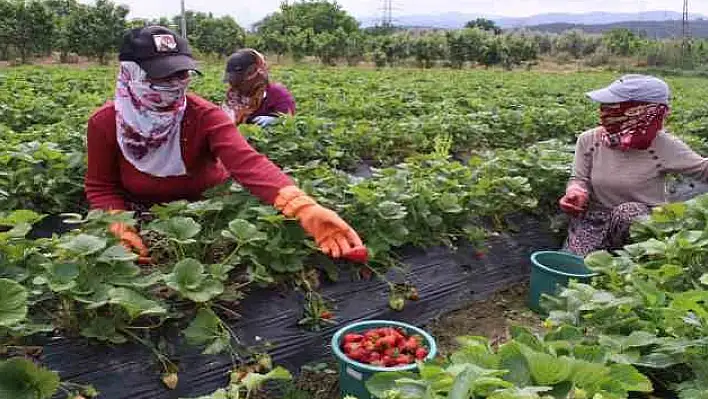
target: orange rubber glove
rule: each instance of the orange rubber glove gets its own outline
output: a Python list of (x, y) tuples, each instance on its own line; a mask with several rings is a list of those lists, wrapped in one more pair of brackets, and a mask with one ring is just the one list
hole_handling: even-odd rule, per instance
[[(149, 251), (135, 228), (125, 223), (116, 222), (109, 225), (109, 231), (120, 240), (123, 246), (130, 251), (134, 252), (139, 255), (138, 262), (140, 264), (150, 264), (152, 261), (149, 255)], [(114, 214), (121, 211), (110, 211), (109, 213)]]
[(565, 212), (572, 215), (577, 215), (585, 211), (586, 209), (589, 196), (587, 191), (583, 187), (576, 183), (571, 183), (568, 187), (564, 196), (559, 202), (561, 209)]
[(312, 198), (295, 186), (287, 186), (280, 190), (274, 204), (275, 208), (282, 212), (285, 216), (297, 219), (308, 234), (314, 238), (321, 251), (335, 259), (342, 257), (354, 261), (361, 262), (364, 258), (361, 253), (366, 250), (361, 239), (353, 229), (333, 211), (321, 206)]

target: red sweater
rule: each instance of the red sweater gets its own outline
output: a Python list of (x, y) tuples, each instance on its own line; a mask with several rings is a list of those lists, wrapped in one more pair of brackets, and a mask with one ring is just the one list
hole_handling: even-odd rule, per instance
[(115, 110), (112, 102), (107, 103), (93, 114), (88, 122), (88, 166), (85, 178), (85, 191), (91, 208), (127, 210), (126, 200), (142, 203), (149, 205), (180, 200), (199, 200), (205, 190), (225, 182), (231, 177), (263, 201), (272, 204), (281, 188), (293, 184), (292, 180), (267, 158), (253, 149), (239, 132), (226, 113), (215, 105), (191, 93), (187, 98), (187, 106), (182, 125), (181, 140), (183, 158), (187, 171), (186, 176), (168, 177), (156, 177), (139, 171), (125, 159), (117, 143)]

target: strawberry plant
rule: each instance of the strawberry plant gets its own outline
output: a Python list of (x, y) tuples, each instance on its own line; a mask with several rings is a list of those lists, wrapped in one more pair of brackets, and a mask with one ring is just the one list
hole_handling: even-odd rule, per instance
[(705, 232), (707, 198), (703, 196), (681, 204), (673, 204), (656, 209), (650, 218), (636, 223), (633, 227), (634, 243), (613, 255), (607, 252), (595, 252), (586, 259), (587, 267), (602, 274), (592, 285), (572, 284), (556, 298), (546, 298), (546, 305), (550, 312), (549, 323), (571, 323), (586, 328), (626, 363), (635, 365), (667, 387), (677, 389), (688, 398), (695, 397), (687, 392), (708, 388), (704, 365), (708, 360), (708, 354), (705, 350), (708, 346), (708, 288), (704, 283), (708, 262), (708, 237)]
[(394, 398), (492, 398), (496, 399), (513, 398), (626, 398), (629, 392), (652, 392), (652, 384), (631, 365), (614, 362), (603, 348), (591, 337), (586, 337), (580, 329), (564, 326), (540, 337), (523, 328), (513, 328), (511, 340), (495, 348), (483, 337), (458, 337), (460, 348), (442, 361), (418, 362), (419, 373), (403, 372), (378, 373), (365, 384), (374, 397), (385, 399)]

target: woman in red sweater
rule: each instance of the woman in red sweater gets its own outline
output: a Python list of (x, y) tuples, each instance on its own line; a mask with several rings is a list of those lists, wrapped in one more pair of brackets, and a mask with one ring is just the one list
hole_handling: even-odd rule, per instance
[[(321, 206), (294, 185), (293, 181), (263, 155), (255, 151), (240, 134), (229, 116), (217, 106), (195, 95), (186, 93), (191, 73), (198, 73), (187, 41), (168, 29), (158, 26), (132, 29), (125, 36), (120, 51), (120, 70), (117, 81), (115, 99), (97, 110), (88, 121), (88, 166), (85, 178), (85, 192), (92, 208), (113, 211), (134, 210), (181, 199), (198, 200), (204, 191), (233, 178), (263, 201), (273, 205), (286, 216), (296, 218), (308, 234), (313, 237), (322, 251), (335, 258), (343, 257), (355, 260), (365, 249), (357, 233), (334, 212)], [(124, 224), (113, 224), (111, 230), (126, 246), (140, 254), (146, 260), (148, 250), (135, 230)]]

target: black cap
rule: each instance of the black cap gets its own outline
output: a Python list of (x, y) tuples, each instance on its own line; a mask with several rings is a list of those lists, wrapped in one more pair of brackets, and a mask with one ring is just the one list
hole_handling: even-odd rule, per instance
[(231, 73), (236, 73), (244, 71), (257, 62), (257, 54), (255, 50), (249, 49), (242, 49), (232, 54), (228, 59), (226, 66), (226, 72)]
[(161, 26), (149, 26), (130, 30), (126, 33), (119, 52), (119, 60), (136, 62), (146, 72), (149, 77), (158, 79), (167, 77), (173, 74), (184, 71), (191, 70), (199, 72), (187, 40), (177, 34), (171, 30)]

